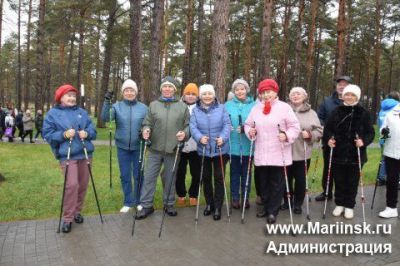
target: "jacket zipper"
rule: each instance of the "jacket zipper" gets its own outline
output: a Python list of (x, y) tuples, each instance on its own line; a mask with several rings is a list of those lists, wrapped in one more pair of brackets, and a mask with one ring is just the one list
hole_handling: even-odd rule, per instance
[(164, 145), (164, 151), (165, 155), (167, 153), (166, 148), (167, 139), (168, 133), (168, 121), (170, 108), (168, 107), (170, 107), (169, 103), (166, 103), (165, 107), (167, 108), (166, 126), (166, 128), (165, 132), (166, 132), (165, 136), (164, 140), (165, 138)]
[(128, 150), (130, 150), (131, 142), (131, 137), (132, 131), (131, 133), (132, 127), (132, 107), (129, 103), (130, 112), (129, 121), (129, 139)]

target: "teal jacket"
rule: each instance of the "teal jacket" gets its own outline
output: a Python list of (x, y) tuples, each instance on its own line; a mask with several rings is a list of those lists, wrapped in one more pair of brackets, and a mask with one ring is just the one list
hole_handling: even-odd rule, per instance
[(231, 130), (230, 137), (230, 151), (231, 155), (241, 156), (241, 154), (245, 156), (249, 156), (250, 150), (250, 140), (245, 136), (244, 130), (240, 135), (236, 130), (239, 125), (239, 116), (241, 116), (242, 126), (243, 126), (250, 112), (255, 104), (254, 100), (252, 98), (248, 97), (245, 102), (239, 101), (235, 96), (233, 99), (225, 103), (226, 110), (227, 110), (230, 117), (233, 130)]

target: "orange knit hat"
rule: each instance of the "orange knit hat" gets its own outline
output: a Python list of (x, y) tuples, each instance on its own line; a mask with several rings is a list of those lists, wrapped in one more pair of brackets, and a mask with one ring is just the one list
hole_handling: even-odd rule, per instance
[(199, 90), (196, 84), (194, 83), (191, 83), (187, 84), (183, 92), (183, 96), (184, 95), (192, 93), (196, 95), (198, 98), (199, 94)]

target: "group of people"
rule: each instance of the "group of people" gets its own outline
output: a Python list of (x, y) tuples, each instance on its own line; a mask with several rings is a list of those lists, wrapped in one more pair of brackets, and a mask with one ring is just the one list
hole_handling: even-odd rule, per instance
[[(199, 87), (193, 83), (186, 84), (181, 98), (176, 97), (178, 86), (176, 80), (168, 76), (161, 81), (160, 90), (161, 95), (148, 106), (138, 101), (138, 88), (135, 82), (129, 79), (124, 82), (121, 89), (122, 100), (112, 104), (113, 92), (107, 91), (100, 118), (106, 122), (115, 121), (115, 136), (122, 189), (124, 197), (120, 212), (125, 213), (137, 206), (136, 219), (144, 219), (154, 212), (154, 197), (158, 176), (161, 172), (164, 212), (170, 216), (177, 216), (174, 194), (178, 194), (177, 205), (198, 205), (199, 186), (203, 186), (206, 205), (203, 212), (204, 216), (212, 216), (214, 220), (220, 220), (226, 190), (224, 182), (226, 165), (230, 160), (230, 204), (233, 209), (250, 208), (250, 201), (244, 196), (250, 194), (252, 166), (254, 160), (254, 179), (258, 204), (263, 206), (256, 216), (266, 218), (267, 223), (275, 223), (279, 212), (292, 206), (294, 213), (301, 214), (306, 191), (306, 173), (309, 167), (313, 144), (322, 140), (325, 166), (324, 177), (329, 181), (323, 185), (324, 192), (317, 199), (333, 196), (327, 183), (335, 183), (335, 207), (332, 214), (352, 220), (360, 174), (358, 165), (367, 162), (366, 147), (373, 141), (374, 131), (370, 115), (360, 104), (361, 91), (359, 87), (350, 83), (349, 77), (345, 76), (338, 79), (335, 93), (324, 101), (317, 112), (311, 109), (306, 90), (296, 86), (289, 91), (289, 104), (279, 99), (279, 85), (272, 79), (262, 80), (258, 85), (256, 99), (251, 98), (249, 84), (241, 78), (232, 83), (232, 98), (223, 104), (217, 100), (214, 85), (204, 84)], [(90, 161), (94, 150), (91, 140), (96, 139), (96, 132), (86, 111), (75, 104), (78, 92), (73, 86), (66, 84), (57, 89), (55, 95), (56, 106), (49, 111), (44, 121), (43, 134), (63, 168), (69, 162), (66, 185), (62, 231), (66, 233), (71, 231), (73, 221), (83, 223), (81, 212), (88, 181), (88, 173), (85, 167), (84, 142)], [(399, 167), (398, 149), (393, 148), (392, 154), (387, 150), (383, 153), (394, 160), (385, 159), (388, 166), (388, 184), (398, 177)], [(392, 137), (397, 135), (400, 127), (394, 127), (389, 117), (393, 119), (400, 111), (400, 106), (390, 111), (382, 127), (389, 128), (392, 142), (399, 142)], [(391, 199), (387, 208), (396, 208), (397, 190), (388, 192)], [(187, 192), (185, 178), (188, 163), (192, 180)], [(144, 150), (148, 151), (143, 175), (140, 170), (144, 161)], [(286, 181), (290, 191), (285, 191)]]
[[(7, 137), (9, 142), (13, 142), (15, 138), (16, 131), (18, 128), (18, 136), (23, 143), (29, 134), (30, 143), (34, 143), (34, 139), (36, 140), (41, 134), (43, 123), (43, 114), (41, 110), (37, 110), (35, 118), (28, 108), (26, 111), (14, 109), (11, 104), (7, 104), (7, 108), (0, 108), (0, 141), (3, 141), (3, 136)], [(36, 127), (36, 132), (35, 137), (33, 132)]]

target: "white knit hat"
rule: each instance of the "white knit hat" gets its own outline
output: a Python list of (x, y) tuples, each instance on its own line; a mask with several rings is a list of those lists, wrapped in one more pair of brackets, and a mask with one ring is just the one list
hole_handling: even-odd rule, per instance
[(135, 90), (136, 94), (138, 94), (138, 90), (136, 82), (130, 79), (126, 79), (128, 80), (125, 80), (121, 88), (121, 92), (123, 93), (123, 91), (127, 88), (133, 88), (131, 89)]
[(350, 85), (347, 85), (344, 89), (342, 93), (343, 97), (346, 93), (352, 93), (357, 97), (357, 101), (359, 101), (361, 96), (361, 90), (359, 86), (352, 84), (348, 84)]
[(209, 84), (203, 84), (205, 85), (201, 85), (199, 89), (199, 93), (200, 97), (201, 98), (204, 93), (207, 92), (211, 92), (215, 97), (215, 90), (213, 85)]
[(305, 89), (301, 87), (294, 87), (290, 90), (289, 95), (290, 98), (292, 94), (297, 92), (302, 94), (305, 95), (306, 99), (308, 96), (308, 95)]
[(248, 81), (246, 81), (243, 79), (236, 79), (232, 84), (232, 91), (234, 92), (235, 89), (237, 85), (241, 84), (244, 85), (245, 88), (247, 93), (251, 92), (250, 91), (250, 88), (247, 82)]

